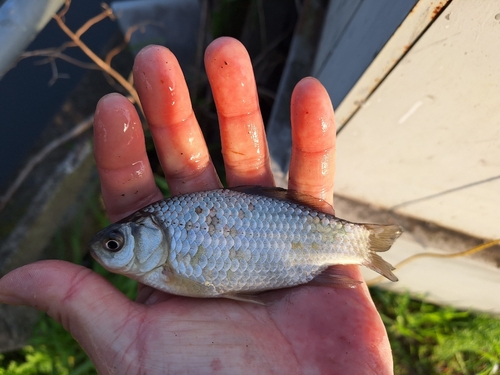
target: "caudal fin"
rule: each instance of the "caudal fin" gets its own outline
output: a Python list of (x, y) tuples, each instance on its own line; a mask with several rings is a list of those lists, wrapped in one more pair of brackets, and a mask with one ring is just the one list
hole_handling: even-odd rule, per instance
[(393, 282), (398, 281), (398, 279), (392, 272), (395, 268), (389, 263), (384, 260), (376, 253), (387, 251), (391, 247), (394, 242), (403, 232), (402, 228), (396, 225), (385, 225), (365, 224), (364, 227), (370, 231), (369, 240), (370, 242), (368, 260), (363, 265), (382, 275)]

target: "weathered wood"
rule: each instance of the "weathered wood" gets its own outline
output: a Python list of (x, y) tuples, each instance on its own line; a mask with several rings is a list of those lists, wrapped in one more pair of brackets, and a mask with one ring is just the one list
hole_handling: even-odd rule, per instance
[(394, 1), (390, 0), (376, 1), (370, 1), (332, 0), (326, 17), (323, 35), (313, 71), (315, 76), (326, 86), (332, 89), (329, 91), (334, 108), (338, 105), (357, 81), (411, 10), (418, 0), (404, 0)]
[[(354, 201), (371, 204), (391, 211), (398, 215), (429, 223), (440, 229), (486, 241), (499, 238), (500, 186), (500, 111), (498, 104), (500, 47), (498, 2), (453, 0), (417, 40), (349, 120), (338, 136), (336, 193)], [(466, 258), (418, 260), (397, 272), (401, 282), (386, 287), (398, 290), (408, 290), (431, 301), (461, 307), (500, 313), (500, 300), (493, 295), (500, 282), (499, 260), (486, 257), (482, 262)], [(387, 255), (387, 261), (394, 261), (424, 251), (448, 252), (464, 250), (466, 242), (461, 235), (431, 243), (426, 234), (403, 237)], [(373, 88), (373, 77), (384, 77), (385, 64), (377, 64), (355, 86), (356, 90), (343, 101), (337, 113), (349, 113), (356, 104), (352, 100), (363, 90)], [(404, 53), (400, 43), (396, 49), (385, 48), (378, 57), (387, 63), (398, 50)], [(432, 12), (423, 12), (427, 21)], [(402, 27), (398, 32), (409, 35)], [(493, 252), (498, 254), (498, 246)]]
[(500, 109), (498, 105), (500, 46), (496, 4), (491, 2), (454, 0), (397, 65), (340, 133), (338, 140), (337, 192), (355, 200), (394, 210), (399, 213), (424, 220), (480, 238), (491, 239), (499, 237), (498, 221), (500, 209)]
[[(382, 49), (349, 92), (342, 100), (336, 111), (337, 128), (340, 130), (353, 114), (358, 110), (391, 70), (399, 62), (425, 30), (433, 21), (442, 9), (451, 0), (419, 0), (405, 19)], [(316, 66), (321, 60), (319, 57), (316, 61)]]

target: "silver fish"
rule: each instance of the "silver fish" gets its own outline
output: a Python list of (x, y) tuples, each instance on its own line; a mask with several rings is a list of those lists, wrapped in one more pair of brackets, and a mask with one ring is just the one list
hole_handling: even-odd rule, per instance
[(397, 281), (397, 277), (391, 272), (394, 268), (376, 253), (388, 250), (403, 231), (398, 225), (357, 224), (338, 218), (331, 214), (322, 212), (324, 201), (286, 189), (244, 186), (181, 195), (156, 202), (99, 232), (89, 243), (90, 253), (109, 271), (122, 274), (157, 289), (179, 295), (195, 297), (223, 297), (260, 303), (256, 293), (268, 290), (291, 287), (302, 284), (356, 286), (356, 281), (329, 271), (328, 267), (334, 265), (359, 264), (370, 268), (392, 281)]

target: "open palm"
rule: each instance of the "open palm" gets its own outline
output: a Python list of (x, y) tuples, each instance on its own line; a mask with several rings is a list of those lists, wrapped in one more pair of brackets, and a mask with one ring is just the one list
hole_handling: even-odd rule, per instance
[[(46, 312), (65, 326), (90, 356), (101, 374), (381, 374), (392, 374), (392, 359), (386, 332), (365, 286), (347, 289), (306, 286), (267, 293), (269, 302), (264, 306), (224, 299), (197, 299), (174, 296), (141, 285), (137, 301), (130, 301), (100, 276), (85, 268), (62, 261), (43, 261), (17, 269), (0, 280), (0, 302), (30, 305)], [(134, 78), (171, 192), (175, 194), (218, 188), (220, 184), (192, 109), (185, 81), (176, 59), (168, 49), (151, 45), (140, 52), (134, 66)], [(218, 111), (224, 160), (229, 185), (274, 185), (266, 141), (250, 60), (244, 47), (234, 39), (220, 38), (212, 43), (206, 51), (205, 64)], [(144, 137), (138, 115), (128, 100), (116, 93), (100, 99), (95, 116), (95, 156), (102, 183), (102, 193), (111, 220), (115, 221), (162, 197), (155, 183), (144, 145)], [(325, 89), (315, 79), (307, 78), (298, 84), (292, 97), (291, 108), (293, 145), (288, 187), (333, 203), (333, 183), (335, 168), (335, 127), (333, 110)], [(353, 279), (362, 280), (357, 266), (346, 266), (345, 270)]]

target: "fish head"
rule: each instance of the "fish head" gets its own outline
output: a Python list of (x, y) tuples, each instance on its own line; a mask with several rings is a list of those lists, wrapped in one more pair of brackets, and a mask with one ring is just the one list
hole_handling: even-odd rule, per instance
[(136, 215), (130, 218), (109, 226), (95, 235), (89, 243), (88, 248), (92, 255), (103, 267), (112, 272), (122, 274), (136, 278), (140, 277), (163, 265), (168, 257), (168, 244), (166, 236), (160, 225), (157, 224), (153, 217), (146, 215)]

